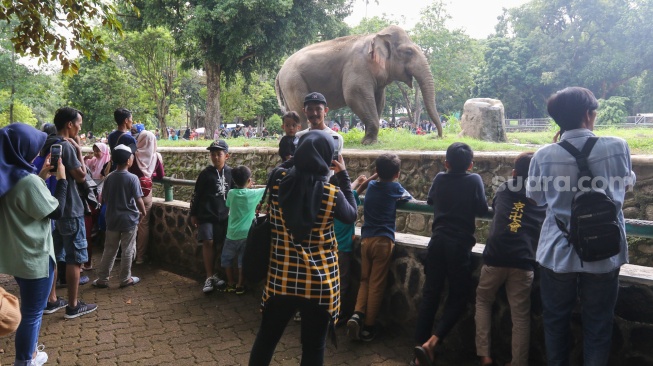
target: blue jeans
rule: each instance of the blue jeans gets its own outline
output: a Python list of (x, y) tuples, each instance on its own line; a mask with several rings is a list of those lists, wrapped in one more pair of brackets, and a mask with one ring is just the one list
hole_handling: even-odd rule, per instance
[(52, 259), (49, 259), (49, 276), (45, 278), (35, 279), (27, 279), (16, 277), (15, 278), (20, 290), (20, 309), (22, 318), (15, 336), (15, 344), (16, 356), (14, 365), (18, 366), (27, 365), (31, 362), (38, 339), (42, 320), (43, 310), (46, 307), (49, 294), (53, 284), (55, 263)]
[(301, 297), (293, 296), (276, 295), (269, 299), (263, 311), (262, 322), (250, 354), (249, 366), (264, 366), (270, 364), (277, 344), (284, 332), (286, 326), (298, 309), (301, 313), (301, 337), (302, 351), (301, 366), (318, 366), (323, 365), (327, 331), (331, 318), (326, 310), (315, 302)]
[(581, 273), (557, 273), (541, 266), (540, 292), (542, 301), (547, 361), (548, 366), (562, 366), (569, 365), (571, 322), (572, 313), (578, 297), (580, 298), (583, 335), (583, 365), (588, 366), (598, 366), (607, 364), (610, 353), (614, 311), (618, 294), (619, 280), (619, 269), (606, 273), (599, 274)]

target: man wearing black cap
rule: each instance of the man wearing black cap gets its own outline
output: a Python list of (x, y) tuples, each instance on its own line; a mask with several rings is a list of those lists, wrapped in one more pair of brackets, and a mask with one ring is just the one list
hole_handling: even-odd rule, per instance
[(296, 133), (295, 145), (301, 136), (311, 130), (320, 130), (334, 136), (334, 140), (337, 140), (337, 144), (336, 149), (338, 152), (342, 152), (344, 142), (341, 136), (336, 132), (331, 129), (325, 124), (324, 120), (328, 112), (327, 102), (324, 96), (320, 93), (316, 92), (312, 92), (305, 96), (304, 103), (304, 111), (309, 123), (309, 127), (306, 129)]
[(206, 273), (206, 278), (203, 288), (203, 293), (210, 293), (216, 289), (221, 290), (226, 289), (226, 282), (213, 273), (216, 256), (216, 247), (223, 244), (226, 237), (229, 209), (226, 205), (226, 197), (229, 190), (233, 186), (231, 168), (225, 163), (229, 156), (227, 143), (223, 140), (216, 140), (208, 148), (212, 165), (204, 169), (199, 175), (195, 184), (194, 192), (191, 200), (190, 213), (191, 224), (198, 229), (198, 244), (202, 246), (203, 260)]

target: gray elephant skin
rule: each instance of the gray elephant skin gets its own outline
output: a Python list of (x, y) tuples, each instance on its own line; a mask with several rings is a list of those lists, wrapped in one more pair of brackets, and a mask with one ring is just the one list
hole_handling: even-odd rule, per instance
[(302, 126), (306, 126), (306, 118), (303, 112), (303, 100), (305, 95), (311, 92), (319, 92), (324, 95), (330, 109), (334, 109), (349, 106), (364, 124), (366, 129), (362, 144), (371, 144), (377, 141), (379, 126), (379, 119), (385, 103), (385, 87), (393, 81), (403, 82), (412, 88), (412, 79), (416, 79), (420, 87), (427, 113), (438, 129), (438, 135), (443, 136), (435, 101), (435, 85), (427, 59), (419, 47), (413, 42), (402, 28), (392, 25), (375, 34), (347, 36), (310, 45), (296, 52), (286, 60), (276, 77), (275, 88), (279, 104), (283, 112), (293, 110), (300, 114)]

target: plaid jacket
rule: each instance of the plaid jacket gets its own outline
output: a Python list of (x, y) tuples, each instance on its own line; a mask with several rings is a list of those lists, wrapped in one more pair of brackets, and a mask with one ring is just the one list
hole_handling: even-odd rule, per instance
[(287, 173), (283, 170), (274, 180), (271, 190), (271, 214), (270, 219), (272, 227), (271, 259), (267, 279), (267, 283), (263, 293), (262, 303), (263, 307), (269, 298), (276, 295), (298, 296), (316, 301), (320, 305), (324, 306), (334, 320), (338, 317), (340, 305), (339, 274), (336, 237), (333, 228), (334, 212), (336, 196), (338, 190), (336, 186), (329, 184), (325, 185), (321, 209), (314, 227), (308, 237), (300, 244), (293, 243), (281, 214), (278, 199), (279, 181)]

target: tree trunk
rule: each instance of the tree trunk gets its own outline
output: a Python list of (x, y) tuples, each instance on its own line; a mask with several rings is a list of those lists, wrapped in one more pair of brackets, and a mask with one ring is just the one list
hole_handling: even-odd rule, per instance
[(12, 47), (12, 60), (11, 71), (12, 75), (11, 86), (10, 105), (9, 110), (9, 122), (10, 124), (14, 123), (14, 108), (15, 86), (16, 81), (15, 72), (15, 52)]
[(210, 130), (219, 129), (221, 121), (220, 114), (220, 86), (221, 66), (209, 60), (205, 60), (205, 65), (207, 92), (206, 109), (205, 127)]
[(414, 116), (413, 119), (416, 124), (416, 128), (421, 123), (421, 119), (422, 105), (419, 98), (420, 94), (418, 91), (419, 87), (416, 87), (415, 92), (414, 108), (413, 109)]
[(155, 101), (157, 108), (157, 117), (159, 125), (160, 130), (162, 131), (166, 131), (167, 135), (166, 117), (168, 110), (167, 102), (166, 99), (165, 95), (160, 98), (155, 96)]

